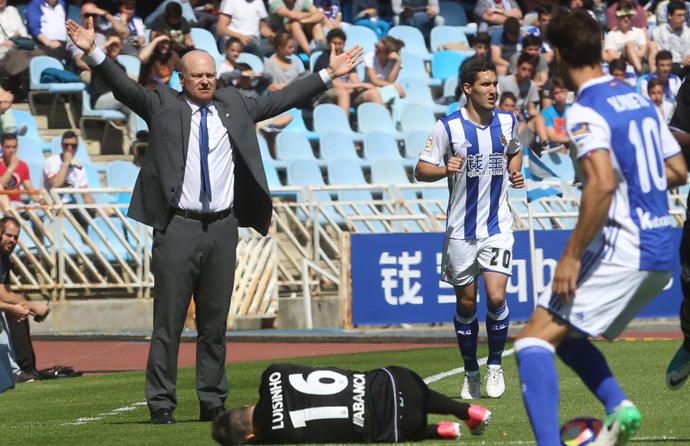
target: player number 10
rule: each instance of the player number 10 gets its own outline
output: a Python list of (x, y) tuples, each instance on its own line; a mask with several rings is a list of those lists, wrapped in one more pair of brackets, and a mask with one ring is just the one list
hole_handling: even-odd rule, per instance
[(630, 121), (628, 135), (629, 139), (634, 146), (639, 176), (640, 186), (643, 193), (651, 192), (652, 184), (656, 190), (663, 191), (667, 190), (667, 184), (664, 175), (664, 168), (660, 158), (660, 142), (659, 129), (657, 121), (651, 117), (647, 117), (642, 120), (642, 126), (641, 131), (636, 121)]

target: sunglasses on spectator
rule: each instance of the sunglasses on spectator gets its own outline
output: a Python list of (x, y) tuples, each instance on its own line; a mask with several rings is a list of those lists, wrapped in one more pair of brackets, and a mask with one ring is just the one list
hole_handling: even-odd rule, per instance
[(76, 143), (63, 143), (65, 142), (61, 143), (63, 147), (70, 147), (75, 148), (79, 145)]

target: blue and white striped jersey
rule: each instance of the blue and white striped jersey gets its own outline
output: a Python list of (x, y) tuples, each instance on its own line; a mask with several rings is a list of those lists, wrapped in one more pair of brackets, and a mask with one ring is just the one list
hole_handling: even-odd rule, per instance
[(570, 137), (577, 147), (577, 158), (583, 158), (594, 150), (609, 149), (617, 185), (606, 223), (586, 249), (616, 264), (642, 270), (663, 271), (673, 269), (677, 250), (671, 239), (671, 220), (668, 210), (667, 188), (664, 161), (680, 152), (680, 148), (658, 111), (651, 102), (628, 86), (609, 76), (602, 76), (583, 84), (580, 88), (576, 103), (566, 111), (566, 123)]
[(486, 238), (495, 234), (512, 232), (513, 220), (507, 198), (507, 189), (509, 185), (508, 160), (507, 155), (518, 153), (520, 146), (517, 135), (518, 124), (514, 114), (495, 110), (491, 122), (485, 127), (481, 127), (467, 119), (465, 107), (437, 121), (424, 149), (420, 155), (420, 161), (439, 165), (450, 156), (466, 157), (461, 171), (449, 179), (450, 196), (447, 215), (447, 237), (470, 240)]

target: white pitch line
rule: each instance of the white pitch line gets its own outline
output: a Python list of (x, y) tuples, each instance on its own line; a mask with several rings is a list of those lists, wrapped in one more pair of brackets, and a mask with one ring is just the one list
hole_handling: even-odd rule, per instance
[[(428, 377), (424, 379), (425, 384), (430, 384), (450, 376), (456, 375), (464, 372), (465, 371), (464, 367), (460, 367), (448, 371), (439, 373)], [(514, 349), (510, 348), (512, 349), (505, 350), (502, 355), (504, 357), (510, 356), (514, 353)], [(487, 364), (488, 356), (483, 358), (479, 359), (478, 364), (481, 366)]]
[(141, 401), (128, 406), (117, 408), (110, 412), (102, 413), (95, 416), (89, 417), (84, 417), (78, 418), (75, 422), (67, 423), (62, 424), (65, 425), (74, 425), (74, 426), (87, 424), (94, 421), (98, 421), (106, 417), (114, 416), (125, 412), (129, 412), (138, 409), (138, 408), (147, 404), (145, 401)]

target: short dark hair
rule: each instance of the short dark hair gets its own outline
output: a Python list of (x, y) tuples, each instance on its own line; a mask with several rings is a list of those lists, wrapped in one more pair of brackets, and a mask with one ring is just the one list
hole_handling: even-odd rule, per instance
[(533, 34), (529, 34), (525, 36), (524, 36), (522, 40), (522, 47), (523, 49), (529, 46), (536, 46), (541, 47), (542, 43), (542, 39), (540, 37)]
[(538, 7), (536, 10), (537, 14), (537, 17), (540, 18), (544, 15), (552, 15), (553, 11), (552, 7), (546, 6), (541, 6), (543, 7)]
[(2, 135), (0, 137), (0, 144), (4, 145), (6, 141), (11, 140), (17, 140), (18, 138), (17, 134), (7, 132), (9, 133), (2, 133)]
[(476, 81), (478, 73), (486, 71), (491, 71), (496, 72), (496, 68), (493, 63), (484, 59), (474, 59), (469, 61), (462, 66), (460, 77), (460, 85), (467, 83), (473, 86)]
[(680, 10), (686, 10), (686, 9), (685, 5), (681, 2), (676, 1), (672, 1), (668, 4), (667, 9), (667, 17), (672, 15), (675, 11)]
[(668, 50), (661, 50), (656, 54), (655, 58), (655, 62), (658, 63), (662, 60), (672, 60), (673, 58), (672, 53)]
[(231, 37), (226, 41), (225, 46), (226, 51), (232, 44), (238, 43), (242, 46), (243, 46), (241, 41), (237, 38), (235, 37)]
[(251, 70), (251, 66), (249, 64), (241, 62), (239, 62), (235, 64), (234, 68), (239, 71), (241, 72), (249, 70)]
[(137, 0), (121, 0), (120, 3), (123, 6), (129, 7), (129, 8), (133, 9), (137, 8), (136, 7)]
[(243, 415), (246, 408), (235, 408), (227, 411), (218, 416), (214, 421), (212, 425), (212, 436), (215, 441), (224, 446), (238, 445), (247, 443), (246, 437), (249, 432), (251, 432), (252, 426), (248, 426)]
[(516, 103), (517, 103), (517, 98), (514, 93), (513, 93), (509, 91), (506, 91), (501, 94), (499, 101), (499, 106), (503, 104), (506, 100), (511, 100)]
[(520, 23), (518, 19), (514, 17), (508, 17), (505, 21), (503, 25), (503, 29), (504, 33), (512, 36), (519, 35), (520, 31)]
[(332, 42), (333, 39), (339, 38), (343, 40), (344, 41), (348, 40), (347, 39), (345, 32), (340, 28), (334, 28), (327, 33), (326, 39), (328, 43)]
[(658, 86), (662, 87), (662, 90), (665, 90), (665, 84), (660, 78), (656, 77), (648, 81), (647, 88), (647, 94), (649, 94), (652, 88)]
[(609, 72), (611, 75), (613, 71), (617, 69), (626, 72), (627, 68), (627, 63), (626, 61), (623, 57), (612, 60), (609, 64)]
[(587, 10), (579, 8), (571, 12), (560, 11), (549, 23), (546, 34), (548, 40), (552, 46), (558, 49), (560, 56), (570, 67), (578, 68), (600, 64), (602, 50), (601, 37), (601, 28), (598, 22), (590, 16)]
[(534, 58), (529, 54), (524, 52), (519, 55), (517, 60), (516, 67), (518, 67), (524, 63), (529, 63), (532, 67), (534, 70), (535, 64)]
[(4, 232), (7, 224), (10, 223), (14, 224), (16, 226), (21, 229), (21, 227), (20, 223), (18, 219), (12, 216), (7, 215), (0, 218), (0, 231)]
[(61, 142), (64, 142), (65, 139), (78, 138), (75, 132), (71, 130), (68, 130), (64, 132), (61, 137)]
[(551, 81), (552, 89), (551, 87), (551, 92), (557, 88), (560, 89), (567, 89), (567, 87), (564, 81), (561, 77), (553, 77)]
[(165, 14), (172, 18), (181, 18), (182, 16), (182, 8), (180, 4), (176, 2), (172, 1), (165, 6)]
[(489, 46), (491, 42), (491, 37), (488, 33), (484, 32), (479, 32), (476, 36), (473, 43), (473, 47), (479, 44), (483, 44)]

